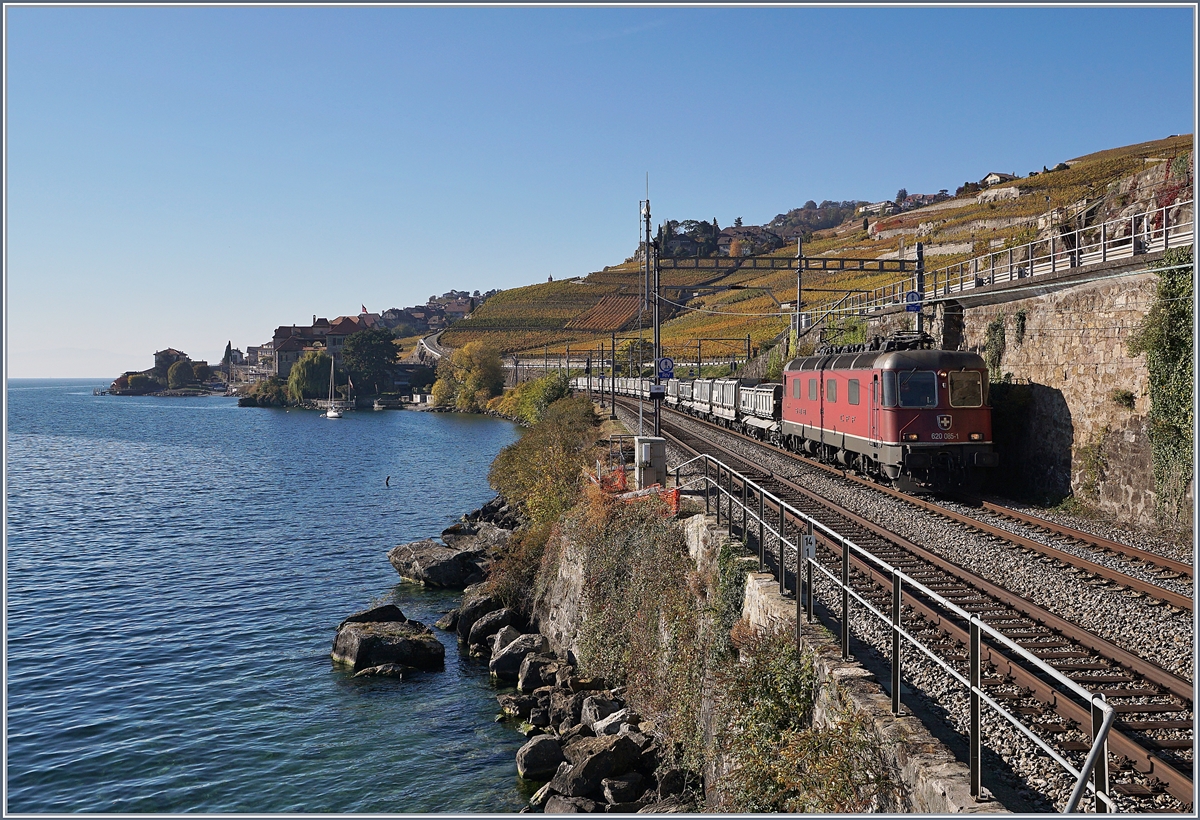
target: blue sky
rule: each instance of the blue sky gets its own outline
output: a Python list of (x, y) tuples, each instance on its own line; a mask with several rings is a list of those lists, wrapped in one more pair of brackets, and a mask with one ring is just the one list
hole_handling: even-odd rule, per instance
[(634, 251), (648, 172), (654, 219), (712, 219), (760, 224), (808, 199), (883, 199), (897, 191), (936, 192), (995, 170), (1022, 173), (1094, 151), (1195, 131), (1195, 22), (1192, 8), (798, 7), (784, 8), (6, 7), (7, 375), (111, 377), (152, 366), (152, 352), (170, 345), (214, 362), (228, 341), (241, 348), (266, 342), (277, 325), (420, 303), (451, 288), (488, 290), (578, 275), (621, 261)]

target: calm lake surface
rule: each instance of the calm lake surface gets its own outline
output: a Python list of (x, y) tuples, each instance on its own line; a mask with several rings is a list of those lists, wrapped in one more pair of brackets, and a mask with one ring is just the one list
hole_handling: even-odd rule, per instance
[(342, 420), (325, 420), (314, 411), (238, 408), (230, 398), (92, 397), (94, 380), (10, 380), (8, 386), (7, 600), (7, 812), (450, 812), (515, 811), (524, 804), (513, 757), (524, 740), (512, 727), (492, 722), (498, 710), (485, 664), (462, 656), (453, 637), (435, 630), (446, 647), (446, 670), (410, 681), (353, 679), (328, 656), (337, 623), (356, 610), (391, 599), (410, 617), (431, 625), (459, 596), (399, 582), (385, 555), (394, 544), (434, 535), (493, 496), (485, 477), (493, 455), (519, 435), (515, 425), (486, 417), (396, 411), (348, 413)]

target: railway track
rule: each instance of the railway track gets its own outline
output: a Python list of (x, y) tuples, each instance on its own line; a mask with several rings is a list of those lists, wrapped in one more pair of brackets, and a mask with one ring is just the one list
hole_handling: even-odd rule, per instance
[(1119, 571), (1082, 556), (1078, 552), (1097, 551), (1121, 556), (1144, 568), (1151, 568), (1159, 580), (1189, 583), (1193, 577), (1193, 566), (1156, 553), (1110, 540), (971, 496), (960, 496), (955, 499), (964, 504), (1039, 529), (1077, 549), (1061, 548), (1025, 537), (972, 516), (957, 512), (943, 505), (902, 492), (829, 465), (764, 443), (759, 440), (695, 417), (664, 408), (664, 417), (679, 417), (741, 440), (752, 446), (768, 447), (770, 452), (911, 505), (988, 535), (1016, 545), (1185, 611), (1193, 611), (1194, 605), (1191, 589), (1185, 594), (1148, 580)]
[[(1137, 799), (1165, 792), (1185, 806), (1192, 806), (1192, 683), (923, 548), (779, 476), (706, 436), (688, 429), (665, 412), (662, 433), (687, 450), (712, 455), (804, 513), (819, 520), (969, 612), (974, 612), (1017, 645), (1108, 700), (1119, 716), (1109, 737), (1114, 792)], [(1066, 753), (1080, 758), (1089, 745), (1089, 709), (1055, 687), (1004, 647), (985, 645), (984, 652), (992, 670), (983, 683), (992, 698), (1012, 705), (1045, 741)], [(911, 612), (939, 637), (938, 650), (947, 661), (961, 664), (968, 635), (965, 622), (917, 595), (906, 599)], [(851, 584), (856, 592), (887, 612), (892, 580), (866, 561), (852, 560)], [(989, 535), (1025, 546), (1020, 536), (956, 513), (950, 517)], [(1033, 542), (1038, 552), (1076, 567), (1088, 572), (1092, 562), (1079, 562), (1077, 556)], [(839, 566), (843, 555), (835, 543), (824, 542), (817, 558), (830, 568)], [(767, 555), (769, 545), (762, 545), (763, 556), (774, 571), (795, 574), (795, 563), (775, 554)], [(902, 500), (944, 516), (941, 506), (895, 493)], [(1134, 589), (1139, 579), (1114, 578), (1109, 568), (1103, 577)], [(1176, 605), (1166, 589), (1141, 590)], [(736, 495), (741, 487), (731, 478), (730, 490)], [(698, 426), (706, 423), (688, 416), (681, 417)], [(747, 540), (756, 540), (752, 527)]]

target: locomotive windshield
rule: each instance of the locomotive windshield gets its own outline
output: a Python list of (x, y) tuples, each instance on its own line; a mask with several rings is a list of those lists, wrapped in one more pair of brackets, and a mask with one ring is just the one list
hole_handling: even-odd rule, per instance
[(902, 371), (896, 373), (898, 384), (899, 404), (903, 407), (937, 407), (936, 373), (928, 371)]
[(958, 371), (949, 373), (949, 383), (950, 403), (952, 407), (978, 407), (983, 405), (983, 388), (980, 373), (972, 371)]

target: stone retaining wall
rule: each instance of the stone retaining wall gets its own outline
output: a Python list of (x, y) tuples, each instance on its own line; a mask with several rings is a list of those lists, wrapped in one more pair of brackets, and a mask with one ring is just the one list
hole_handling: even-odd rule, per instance
[[(815, 655), (818, 694), (814, 709), (814, 720), (818, 725), (830, 723), (847, 708), (861, 716), (876, 738), (880, 749), (903, 785), (910, 803), (904, 810), (920, 814), (1007, 813), (996, 801), (976, 802), (970, 793), (969, 768), (963, 764), (914, 717), (892, 715), (890, 697), (885, 693), (872, 673), (856, 662), (841, 660), (840, 643), (821, 626), (801, 621), (801, 640)], [(748, 575), (742, 616), (754, 627), (796, 629), (796, 607), (794, 599), (786, 599), (779, 594), (778, 582), (769, 572)]]

